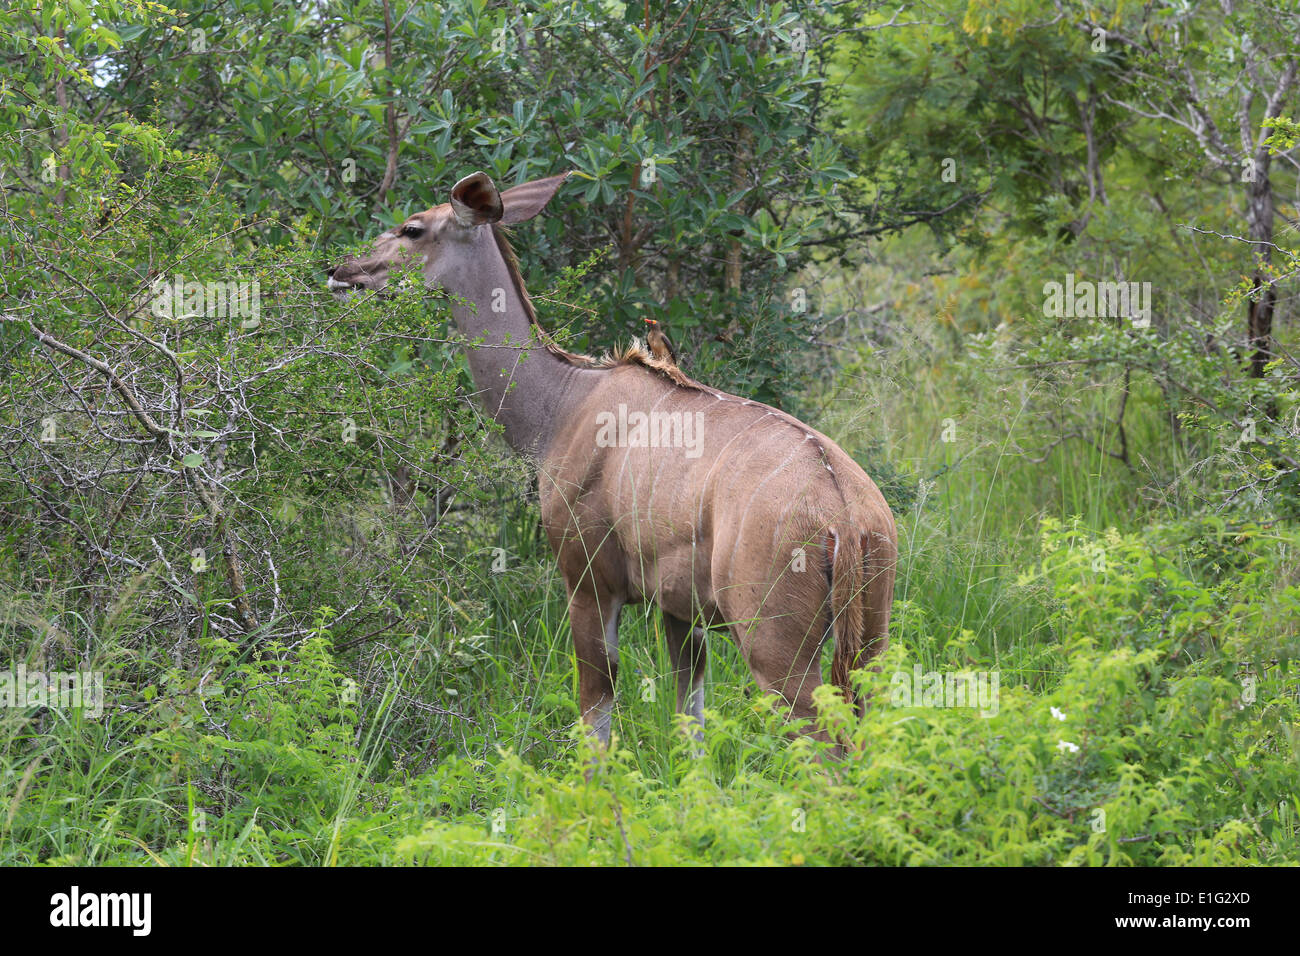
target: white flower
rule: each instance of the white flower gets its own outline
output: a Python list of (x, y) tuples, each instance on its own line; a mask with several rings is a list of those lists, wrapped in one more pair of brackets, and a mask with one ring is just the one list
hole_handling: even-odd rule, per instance
[(1067, 717), (1066, 713), (1053, 706), (1049, 709), (1052, 717), (1060, 721), (1065, 721)]
[(1062, 740), (1057, 745), (1057, 749), (1062, 752), (1066, 752), (1077, 753), (1080, 749), (1078, 745), (1071, 742)]

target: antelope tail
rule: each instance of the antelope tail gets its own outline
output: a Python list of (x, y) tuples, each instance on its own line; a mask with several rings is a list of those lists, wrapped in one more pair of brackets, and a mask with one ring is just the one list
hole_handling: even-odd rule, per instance
[(831, 555), (830, 568), (830, 602), (832, 617), (831, 627), (834, 639), (831, 680), (854, 706), (860, 716), (863, 711), (863, 702), (856, 693), (850, 681), (850, 671), (860, 666), (869, 613), (865, 571), (868, 536), (851, 529), (842, 534), (831, 529), (828, 534)]

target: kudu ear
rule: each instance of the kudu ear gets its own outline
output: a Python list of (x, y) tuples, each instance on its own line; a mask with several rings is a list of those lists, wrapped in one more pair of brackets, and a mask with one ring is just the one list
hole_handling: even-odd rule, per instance
[(501, 221), (503, 214), (503, 198), (488, 175), (480, 171), (463, 178), (453, 187), (450, 202), (457, 220), (462, 226), (471, 227)]
[(500, 221), (504, 225), (511, 225), (531, 219), (541, 212), (564, 182), (569, 178), (570, 173), (566, 172), (557, 176), (536, 180), (513, 187), (501, 194), (501, 201), (504, 207), (504, 214)]

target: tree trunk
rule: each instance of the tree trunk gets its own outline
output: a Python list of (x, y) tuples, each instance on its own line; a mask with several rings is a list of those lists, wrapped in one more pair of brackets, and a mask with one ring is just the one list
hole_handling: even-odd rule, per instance
[(1255, 157), (1254, 181), (1249, 182), (1247, 217), (1256, 265), (1253, 275), (1252, 295), (1247, 304), (1247, 315), (1250, 355), (1250, 377), (1263, 378), (1265, 365), (1272, 359), (1271, 336), (1276, 298), (1275, 288), (1270, 280), (1268, 266), (1272, 263), (1274, 204), (1269, 172), (1269, 158), (1266, 150), (1261, 150)]
[[(736, 147), (732, 165), (732, 189), (739, 192), (748, 185), (749, 175), (749, 154), (754, 135), (748, 126), (741, 125), (737, 130)], [(742, 274), (742, 244), (738, 238), (730, 238), (727, 245), (724, 276), (725, 291), (734, 292), (740, 289)]]

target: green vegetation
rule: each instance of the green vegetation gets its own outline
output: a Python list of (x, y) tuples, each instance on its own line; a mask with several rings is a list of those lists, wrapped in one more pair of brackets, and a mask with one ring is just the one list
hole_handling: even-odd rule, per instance
[[(1285, 3), (1167, 8), (943, 0), (914, 10), (730, 1), (706, 7), (598, 2), (289, 4), (274, 0), (171, 5), (105, 0), (0, 12), (0, 311), (0, 668), (103, 674), (103, 709), (0, 706), (0, 864), (785, 864), (1300, 865), (1300, 483), (1293, 233), (1251, 214), (1265, 198), (1293, 225), (1299, 83), (1282, 84), (1300, 29)], [(338, 302), (323, 292), (324, 266), (409, 211), (443, 201), (455, 178), (482, 167), (504, 186), (574, 167), (579, 176), (516, 240), (543, 321), (569, 347), (600, 352), (662, 320), (697, 378), (789, 408), (840, 442), (877, 479), (899, 518), (900, 556), (889, 652), (861, 681), (873, 703), (861, 721), (826, 687), (821, 720), (851, 741), (839, 762), (789, 731), (723, 633), (711, 637), (704, 756), (677, 726), (657, 611), (630, 607), (623, 617), (615, 746), (598, 754), (581, 734), (562, 582), (538, 526), (532, 478), (478, 409), (445, 306), (407, 276), (387, 300)], [(1052, 314), (1045, 297), (1069, 282), (1150, 282), (1150, 315)], [(160, 314), (155, 280), (175, 278), (258, 284), (256, 315), (187, 302)], [(935, 706), (926, 674), (998, 677), (989, 707)], [(1188, 76), (1203, 98), (1201, 136), (1184, 123)]]

